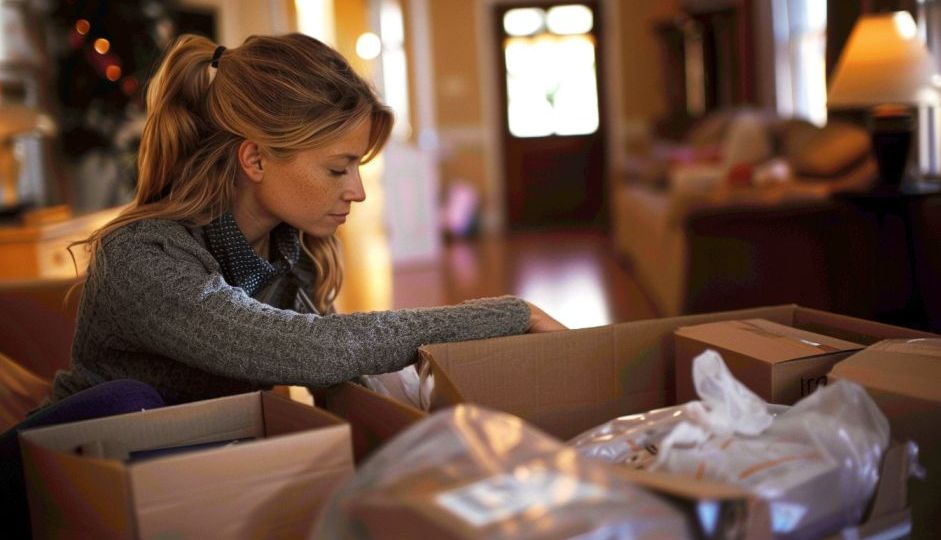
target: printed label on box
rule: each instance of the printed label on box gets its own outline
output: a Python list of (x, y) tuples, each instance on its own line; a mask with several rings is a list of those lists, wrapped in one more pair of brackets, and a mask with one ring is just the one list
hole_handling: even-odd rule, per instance
[(577, 501), (602, 499), (608, 497), (608, 490), (598, 486), (582, 482), (573, 477), (551, 471), (538, 471), (522, 470), (516, 474), (505, 474), (489, 477), (466, 486), (437, 495), (436, 502), (449, 511), (475, 527), (482, 527), (495, 522), (503, 520), (528, 510), (548, 511)]

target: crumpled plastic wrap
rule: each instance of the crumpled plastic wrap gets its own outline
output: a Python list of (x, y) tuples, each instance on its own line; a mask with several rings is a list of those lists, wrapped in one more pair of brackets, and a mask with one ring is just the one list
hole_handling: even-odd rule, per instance
[(639, 468), (685, 475), (740, 485), (768, 501), (775, 538), (818, 537), (859, 522), (877, 484), (881, 458), (889, 439), (888, 421), (862, 387), (844, 380), (822, 388), (790, 408), (766, 404), (733, 377), (718, 354), (710, 350), (694, 359), (693, 376), (701, 401), (620, 418), (577, 436), (569, 443), (585, 456)]
[(323, 539), (365, 538), (484, 539), (634, 539), (687, 538), (691, 536), (683, 513), (649, 492), (642, 490), (614, 473), (609, 465), (588, 459), (514, 416), (467, 404), (440, 411), (407, 430), (371, 457), (331, 499), (312, 538)]

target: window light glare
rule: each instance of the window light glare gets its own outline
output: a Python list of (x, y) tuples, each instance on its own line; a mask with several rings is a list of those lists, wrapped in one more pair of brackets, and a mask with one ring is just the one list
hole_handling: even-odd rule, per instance
[(562, 5), (550, 8), (547, 13), (546, 22), (548, 30), (556, 34), (565, 35), (589, 33), (593, 27), (593, 13), (589, 7), (582, 5)]
[(908, 12), (900, 11), (893, 14), (893, 19), (897, 30), (900, 36), (907, 40), (915, 38), (917, 34), (917, 27), (912, 17)]
[(509, 10), (504, 14), (503, 21), (504, 29), (507, 34), (513, 36), (528, 36), (534, 34), (543, 28), (545, 15), (544, 10), (537, 8), (519, 8)]
[(371, 60), (376, 58), (379, 56), (382, 47), (380, 38), (374, 33), (370, 32), (366, 32), (359, 36), (355, 46), (356, 54), (361, 58), (365, 60)]

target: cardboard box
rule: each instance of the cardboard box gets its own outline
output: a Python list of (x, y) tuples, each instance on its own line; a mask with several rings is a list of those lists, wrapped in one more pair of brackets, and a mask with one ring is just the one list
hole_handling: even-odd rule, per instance
[(315, 392), (315, 401), (317, 405), (348, 421), (352, 430), (354, 459), (357, 464), (387, 441), (412, 424), (426, 417), (427, 413), (374, 392), (360, 385), (346, 382), (335, 386)]
[(836, 365), (830, 374), (831, 380), (844, 379), (863, 385), (889, 420), (893, 437), (900, 440), (913, 440), (919, 445), (919, 458), (928, 473), (925, 480), (913, 480), (910, 485), (911, 491), (914, 537), (928, 537), (941, 529), (941, 432), (941, 340), (934, 339), (881, 341)]
[[(636, 413), (676, 404), (674, 333), (678, 328), (719, 321), (762, 319), (864, 345), (890, 338), (939, 337), (933, 334), (792, 305), (788, 305), (624, 323), (603, 327), (554, 333), (526, 335), (459, 343), (429, 345), (420, 349), (421, 360), (430, 362), (436, 381), (431, 403), (433, 410), (462, 402), (472, 402), (517, 415), (563, 440), (622, 415)], [(880, 496), (889, 500), (870, 510), (860, 530), (907, 527), (909, 523), (904, 488), (906, 473), (898, 472), (904, 454), (896, 449), (886, 459), (878, 493), (891, 492), (891, 496)], [(648, 487), (693, 500), (708, 500), (715, 495), (707, 485), (678, 478)], [(761, 522), (762, 514), (756, 514), (748, 523)], [(761, 527), (750, 528), (751, 535)], [(753, 502), (752, 511), (761, 507)]]
[[(861, 344), (871, 344), (883, 339), (936, 336), (932, 334), (792, 305), (788, 305), (632, 322), (556, 333), (532, 334), (458, 343), (435, 344), (420, 348), (421, 361), (430, 363), (435, 379), (433, 410), (464, 402), (470, 402), (515, 414), (563, 441), (619, 416), (676, 404), (674, 381), (674, 331), (681, 327), (717, 321), (759, 318)], [(348, 384), (333, 388), (325, 406), (351, 422), (354, 432), (370, 433), (372, 445), (381, 444), (427, 413), (388, 399), (356, 385)], [(734, 501), (737, 491), (730, 486), (718, 488), (697, 484), (683, 478), (660, 484), (661, 493), (673, 488), (676, 496), (694, 501), (700, 494), (707, 500), (718, 495), (708, 489), (721, 489), (724, 497)], [(905, 497), (895, 498), (896, 506), (883, 511), (893, 519), (905, 519)], [(748, 522), (760, 522), (760, 514)], [(318, 394), (317, 404), (325, 403)]]
[(757, 395), (769, 403), (792, 404), (810, 394), (819, 386), (826, 384), (827, 374), (832, 366), (863, 347), (856, 343), (762, 319), (719, 321), (678, 328), (675, 333), (676, 361), (676, 396), (679, 403), (698, 399), (692, 379), (692, 360), (709, 348), (721, 354), (731, 373)]
[[(865, 345), (892, 338), (938, 337), (933, 334), (792, 305), (784, 305), (623, 323), (601, 327), (542, 334), (531, 334), (467, 342), (429, 345), (418, 350), (422, 361), (431, 363), (436, 376), (433, 409), (468, 401), (517, 415), (562, 439), (568, 439), (587, 429), (616, 417), (676, 404), (674, 376), (674, 332), (677, 328), (716, 321), (759, 318)], [(345, 383), (317, 393), (316, 403), (351, 423), (358, 460), (428, 413), (377, 394), (359, 385)]]
[[(141, 538), (214, 538), (305, 537), (315, 524), (320, 508), (334, 489), (352, 475), (353, 469), (349, 426), (328, 413), (267, 392), (245, 394), (153, 410), (23, 431), (20, 437), (34, 537)], [(243, 439), (234, 445), (184, 451), (132, 462), (115, 459), (136, 451), (194, 446)], [(99, 456), (76, 455), (77, 447)]]
[(435, 378), (432, 409), (463, 402), (471, 402), (514, 414), (564, 440), (618, 416), (636, 413), (676, 404), (674, 331), (678, 328), (720, 321), (761, 319), (862, 344), (870, 344), (887, 338), (938, 337), (932, 334), (791, 305), (622, 323), (603, 327), (542, 334), (532, 334), (458, 343), (438, 344), (422, 347), (419, 352), (423, 361), (430, 362)]

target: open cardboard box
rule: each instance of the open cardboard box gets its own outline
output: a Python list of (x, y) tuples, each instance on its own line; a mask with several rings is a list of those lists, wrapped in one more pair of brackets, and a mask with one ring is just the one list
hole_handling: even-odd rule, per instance
[[(313, 529), (321, 508), (333, 490), (353, 474), (353, 467), (349, 426), (336, 416), (268, 392), (256, 392), (146, 411), (28, 430), (19, 433), (34, 537), (139, 538), (217, 538), (304, 537)], [(156, 449), (178, 449), (167, 454), (129, 462), (122, 457)], [(209, 443), (241, 440), (234, 445), (205, 447)], [(80, 447), (85, 455), (75, 453)]]
[[(543, 334), (533, 334), (467, 342), (429, 345), (420, 349), (421, 361), (430, 363), (435, 379), (432, 410), (464, 402), (475, 403), (516, 415), (563, 440), (617, 417), (676, 404), (673, 333), (677, 328), (722, 320), (763, 319), (865, 345), (892, 338), (937, 337), (932, 334), (792, 305), (786, 305), (623, 323), (602, 327)], [(380, 411), (379, 400), (358, 400), (354, 394), (375, 394), (354, 384), (334, 389), (332, 400), (344, 402), (344, 410), (333, 408), (328, 401), (325, 406), (351, 421), (354, 431), (360, 429), (371, 433), (374, 440), (394, 436), (396, 429), (377, 430), (377, 424), (402, 428), (421, 418), (422, 412), (402, 404)], [(898, 516), (906, 512), (906, 499), (894, 498), (894, 506), (887, 503), (880, 511)], [(868, 523), (877, 516), (870, 514)]]
[(941, 340), (913, 340), (880, 342), (838, 364), (830, 374), (830, 378), (848, 380), (864, 386), (889, 420), (893, 437), (900, 440), (914, 440), (919, 445), (919, 457), (928, 474), (925, 481), (911, 481), (911, 494), (914, 537), (932, 537), (941, 531), (941, 423)]

